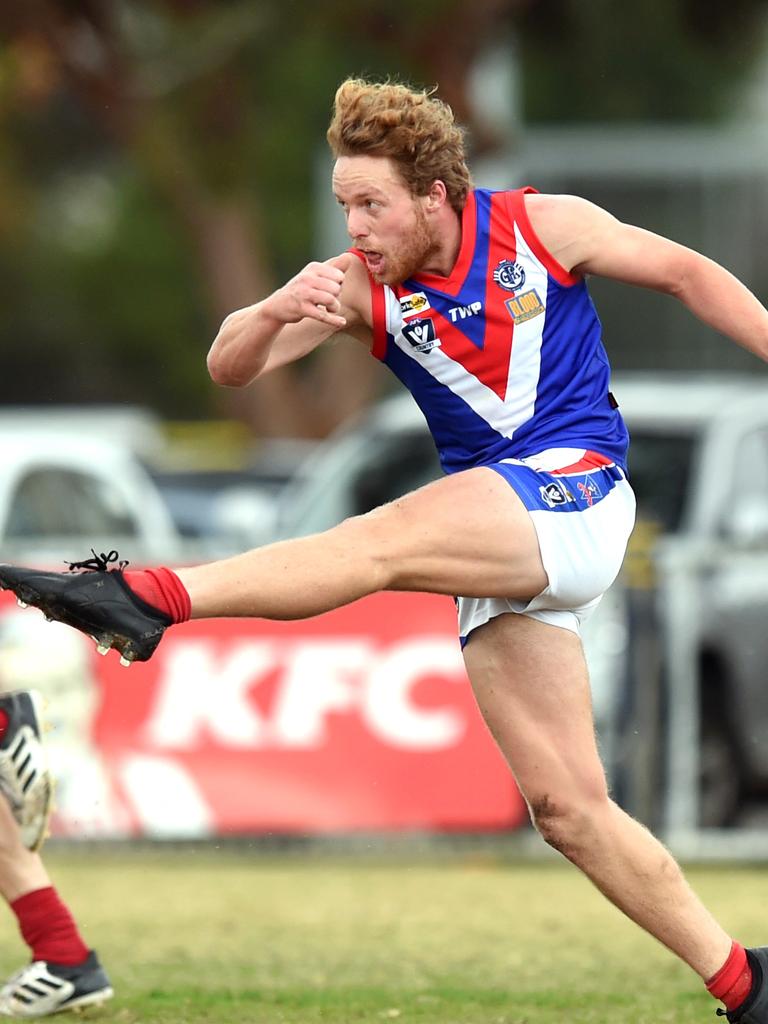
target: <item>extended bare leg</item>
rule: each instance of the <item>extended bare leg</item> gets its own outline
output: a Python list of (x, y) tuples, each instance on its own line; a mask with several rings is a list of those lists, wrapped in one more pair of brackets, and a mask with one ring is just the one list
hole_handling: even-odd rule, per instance
[(313, 616), (382, 589), (415, 590), (466, 596), (533, 597), (548, 583), (541, 563), (534, 526), (519, 497), (497, 473), (487, 469), (473, 469), (432, 483), (366, 515), (353, 518), (319, 535), (277, 543), (222, 561), (176, 571), (191, 597), (193, 618), (219, 616), (255, 616), (276, 619), (292, 619)]

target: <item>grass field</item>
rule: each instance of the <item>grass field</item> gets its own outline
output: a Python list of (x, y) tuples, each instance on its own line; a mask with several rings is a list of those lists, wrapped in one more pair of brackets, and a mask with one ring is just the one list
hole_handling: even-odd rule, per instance
[[(228, 850), (50, 852), (46, 860), (62, 893), (75, 910), (88, 941), (98, 949), (117, 991), (111, 1005), (86, 1013), (92, 1024), (282, 1024), (286, 1022), (388, 1022), (428, 1024), (684, 1024), (714, 1020), (715, 1006), (694, 975), (612, 909), (575, 870), (561, 864), (506, 864), (491, 857), (379, 863), (341, 859), (308, 861), (291, 856), (282, 863)], [(750, 944), (768, 941), (768, 869), (693, 869), (688, 874), (694, 886), (731, 931)], [(24, 961), (26, 953), (9, 914), (0, 945), (0, 966), (8, 974)]]

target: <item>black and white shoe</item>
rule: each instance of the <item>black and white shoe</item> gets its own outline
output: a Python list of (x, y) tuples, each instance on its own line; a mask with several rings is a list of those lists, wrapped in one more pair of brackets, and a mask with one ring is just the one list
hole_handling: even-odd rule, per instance
[(17, 1018), (37, 1018), (65, 1011), (101, 1004), (113, 996), (113, 990), (95, 952), (91, 951), (84, 963), (74, 966), (59, 965), (43, 961), (36, 961), (23, 968), (10, 978), (0, 991), (0, 1015)]
[(752, 988), (746, 1000), (734, 1010), (728, 1011), (721, 1008), (716, 1011), (718, 1015), (725, 1016), (730, 1024), (768, 1024), (768, 947), (758, 947), (745, 950), (753, 975)]
[(48, 767), (46, 754), (42, 741), (40, 720), (43, 697), (36, 691), (16, 691), (0, 694), (0, 708), (7, 716), (7, 725), (0, 742), (0, 790), (9, 802), (14, 817), (18, 823), (23, 844), (30, 850), (38, 850), (46, 837), (53, 792), (53, 783)]
[(48, 618), (67, 624), (92, 637), (96, 642), (99, 653), (105, 654), (110, 648), (119, 651), (122, 664), (148, 660), (154, 652), (168, 626), (172, 624), (171, 618), (142, 600), (126, 584), (121, 568), (109, 569), (108, 563), (117, 560), (117, 551), (80, 562), (70, 563), (70, 572), (52, 572), (0, 564), (0, 588), (13, 591), (20, 605), (38, 607)]

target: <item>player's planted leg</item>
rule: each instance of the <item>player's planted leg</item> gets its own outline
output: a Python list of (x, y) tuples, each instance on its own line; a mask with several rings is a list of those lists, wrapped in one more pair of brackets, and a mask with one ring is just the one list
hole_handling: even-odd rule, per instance
[(746, 957), (694, 894), (670, 853), (640, 824), (618, 807), (609, 797), (595, 741), (587, 674), (579, 639), (574, 633), (519, 615), (505, 613), (473, 632), (465, 649), (465, 659), (478, 704), (529, 805), (533, 821), (545, 840), (584, 872), (611, 902), (695, 970), (708, 986), (732, 959), (739, 974), (737, 953), (743, 956), (745, 987), (739, 988), (739, 977), (711, 994), (727, 1003), (729, 1020), (741, 1024), (768, 1024), (768, 951), (750, 951)]
[(751, 989), (744, 1001), (732, 1011), (718, 1009), (717, 1013), (726, 1017), (731, 1024), (768, 1024), (768, 947), (759, 947), (746, 950), (746, 954), (752, 973), (752, 984)]

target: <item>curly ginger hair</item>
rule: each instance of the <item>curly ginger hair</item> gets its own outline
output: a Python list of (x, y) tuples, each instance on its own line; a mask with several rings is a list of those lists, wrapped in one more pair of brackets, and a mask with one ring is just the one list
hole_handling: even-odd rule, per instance
[(335, 96), (333, 115), (327, 133), (327, 140), (334, 157), (364, 155), (389, 157), (397, 166), (403, 180), (414, 196), (425, 196), (435, 180), (442, 180), (446, 187), (448, 200), (455, 211), (461, 214), (471, 182), (465, 154), (464, 131), (456, 124), (451, 108), (433, 95), (434, 91), (414, 90), (404, 85), (390, 82), (372, 83), (360, 78), (348, 78), (339, 87)]

